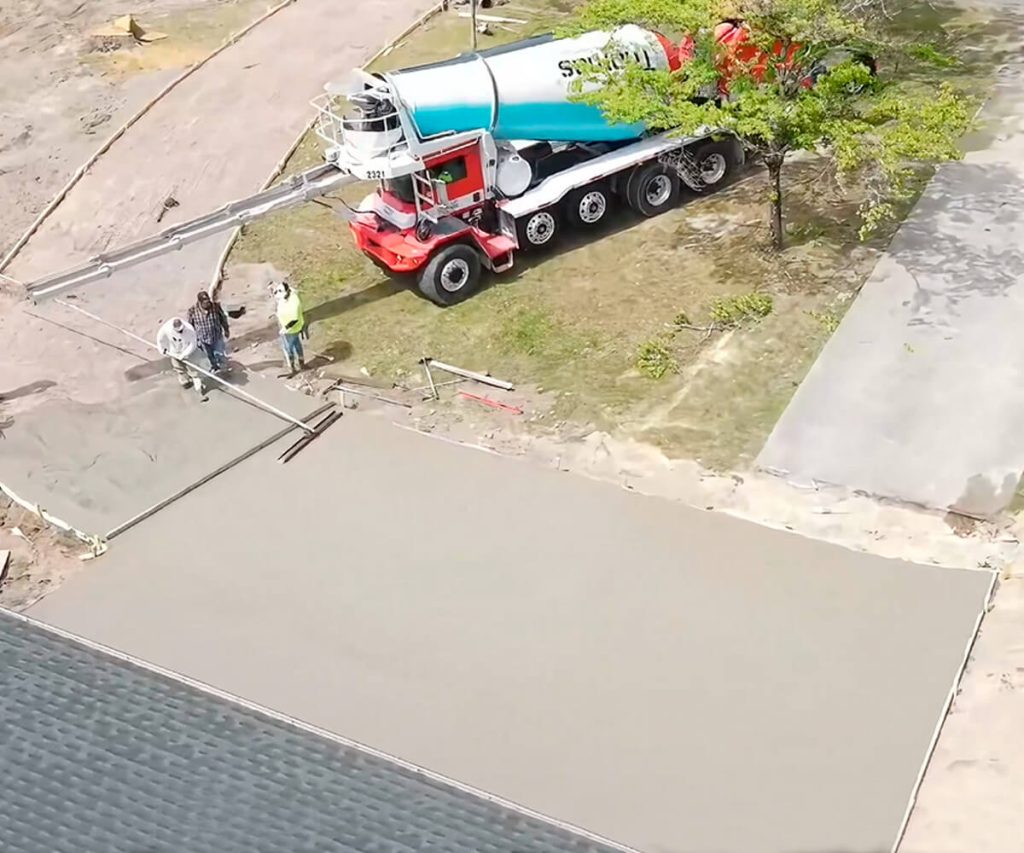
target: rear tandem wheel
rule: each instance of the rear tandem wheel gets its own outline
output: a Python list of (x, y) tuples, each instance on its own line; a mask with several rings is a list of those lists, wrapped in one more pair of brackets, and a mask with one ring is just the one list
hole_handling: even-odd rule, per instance
[(674, 170), (657, 161), (652, 161), (637, 166), (629, 176), (624, 189), (624, 196), (628, 205), (639, 215), (648, 218), (661, 214), (677, 204), (680, 194), (680, 179)]

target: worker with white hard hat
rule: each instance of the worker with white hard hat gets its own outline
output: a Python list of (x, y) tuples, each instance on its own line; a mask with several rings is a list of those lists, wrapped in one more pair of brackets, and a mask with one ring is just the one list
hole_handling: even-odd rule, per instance
[(164, 322), (157, 334), (157, 346), (160, 352), (169, 358), (180, 385), (184, 388), (195, 387), (201, 395), (206, 396), (201, 374), (190, 365), (190, 360), (196, 352), (198, 343), (196, 331), (190, 324), (176, 317)]

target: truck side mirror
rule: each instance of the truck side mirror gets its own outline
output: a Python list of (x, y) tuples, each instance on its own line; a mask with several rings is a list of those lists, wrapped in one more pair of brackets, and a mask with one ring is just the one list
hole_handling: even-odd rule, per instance
[(446, 182), (439, 180), (432, 180), (435, 197), (440, 205), (445, 205), (449, 203), (449, 199), (447, 191), (447, 186)]

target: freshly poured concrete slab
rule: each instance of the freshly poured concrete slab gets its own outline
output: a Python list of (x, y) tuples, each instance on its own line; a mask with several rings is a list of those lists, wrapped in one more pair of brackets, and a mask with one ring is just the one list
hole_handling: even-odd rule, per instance
[(884, 853), (893, 843), (930, 739), (992, 580), (986, 572), (941, 569), (884, 560), (395, 429), (385, 419), (350, 413), (285, 466), (272, 451), (257, 455), (119, 538), (101, 561), (29, 610), (30, 615), (357, 740), (649, 853)]
[(780, 419), (757, 460), (759, 465), (799, 483), (820, 482), (981, 517), (991, 516), (1009, 504), (1024, 468), (1024, 120), (1024, 97), (1020, 69), (1011, 69), (985, 112), (987, 135), (962, 162), (942, 166)]
[[(182, 389), (167, 371), (168, 375), (152, 377), (135, 393), (113, 402), (85, 404), (67, 400), (51, 400), (15, 416), (0, 442), (0, 481), (21, 497), (36, 504), (86, 534), (101, 535), (198, 480), (288, 427), (290, 423), (222, 390), (211, 390), (203, 403), (196, 391)], [(243, 389), (295, 418), (303, 418), (324, 402), (290, 390), (274, 380), (238, 374), (237, 381), (246, 380)]]

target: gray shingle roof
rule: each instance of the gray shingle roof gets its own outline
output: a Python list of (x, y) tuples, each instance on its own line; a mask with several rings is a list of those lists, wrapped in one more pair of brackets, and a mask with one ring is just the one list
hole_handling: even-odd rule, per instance
[(0, 849), (8, 853), (335, 853), (407, 853), (411, 851), (505, 853), (615, 853), (615, 849), (361, 749), (331, 739), (111, 655), (0, 611)]

